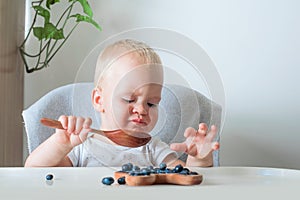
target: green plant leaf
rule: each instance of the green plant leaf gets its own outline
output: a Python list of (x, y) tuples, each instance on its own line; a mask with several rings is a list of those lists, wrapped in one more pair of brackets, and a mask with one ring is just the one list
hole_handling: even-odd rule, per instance
[(62, 39), (64, 38), (62, 29), (57, 29), (52, 23), (49, 23), (45, 24), (44, 30), (45, 36), (46, 39), (50, 39), (48, 38), (59, 40), (57, 39)]
[(53, 35), (53, 39), (58, 40), (66, 38), (64, 36), (63, 29), (58, 29)]
[[(51, 18), (53, 14), (51, 9), (54, 4), (61, 2), (61, 0), (32, 0), (31, 6), (35, 11), (33, 22), (23, 42), (19, 48), (27, 73), (31, 73), (42, 69), (48, 66), (52, 59), (65, 43), (74, 30), (80, 22), (86, 22), (91, 24), (101, 31), (101, 27), (93, 19), (93, 13), (91, 8), (87, 0), (68, 0), (70, 5), (64, 10), (62, 14), (58, 16), (58, 21), (55, 26), (54, 24), (50, 23)], [(39, 50), (33, 54), (31, 53), (25, 52), (25, 46), (31, 33), (36, 38), (41, 41)], [(75, 24), (70, 32), (64, 30), (65, 26), (70, 18), (70, 14), (72, 18), (77, 18)], [(82, 15), (78, 14), (72, 15), (72, 10), (76, 3), (80, 4), (83, 10)], [(27, 59), (35, 59), (36, 63), (35, 62), (34, 67), (30, 67), (27, 63)], [(40, 18), (44, 18), (44, 26), (40, 25)], [(61, 29), (57, 28), (61, 21), (63, 25)], [(66, 36), (64, 36), (64, 32), (68, 32)], [(52, 43), (51, 40), (57, 40)], [(62, 42), (58, 42), (59, 39)]]
[(82, 15), (80, 14), (76, 14), (69, 17), (74, 17), (76, 18), (76, 22), (83, 22), (81, 21), (89, 23), (93, 25), (99, 30), (101, 31), (102, 30), (98, 23), (91, 18), (92, 17)]
[(47, 23), (49, 23), (50, 19), (50, 12), (46, 9), (41, 6), (33, 6), (34, 10), (36, 10), (37, 14), (43, 17), (44, 17), (45, 21), (45, 25)]
[(38, 40), (41, 40), (45, 38), (44, 31), (44, 27), (33, 27), (33, 33), (36, 38), (38, 38)]
[(93, 17), (93, 13), (91, 8), (87, 0), (74, 0), (80, 3), (83, 9), (83, 12), (90, 17)]
[(56, 3), (60, 2), (60, 0), (47, 0), (46, 2), (46, 6), (49, 10), (50, 9), (50, 5), (52, 5)]
[(38, 38), (38, 40), (47, 39), (54, 39), (56, 40), (63, 39), (65, 38), (63, 33), (63, 29), (58, 29), (51, 23), (47, 23), (46, 22), (45, 27), (34, 27), (33, 29), (33, 33), (36, 38)]

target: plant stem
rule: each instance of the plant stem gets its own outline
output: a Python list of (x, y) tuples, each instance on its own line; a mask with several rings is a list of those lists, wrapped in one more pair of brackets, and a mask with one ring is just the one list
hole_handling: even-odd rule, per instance
[[(73, 3), (69, 6), (68, 7), (63, 13), (59, 20), (58, 21), (56, 25), (56, 29), (63, 18), (64, 16), (67, 12), (68, 11), (69, 11), (62, 27), (63, 30), (66, 24), (69, 19), (69, 17), (73, 8), (73, 6), (75, 2), (71, 2)], [(49, 48), (47, 48), (47, 52), (46, 55), (47, 55), (46, 57), (48, 58), (50, 54), (51, 54), (55, 47), (58, 41), (59, 40), (56, 40), (49, 51)], [(60, 48), (59, 46), (58, 50)], [(57, 52), (53, 53), (56, 54), (56, 53)], [(66, 40), (65, 38), (64, 40)], [(51, 39), (50, 40), (51, 42)], [(50, 48), (50, 45), (49, 46)]]
[[(36, 23), (36, 19), (37, 19), (38, 12), (36, 10), (33, 21), (29, 30), (23, 42), (20, 47), (23, 47), (26, 42), (28, 39), (35, 23)], [(40, 1), (32, 2), (32, 7), (34, 3), (38, 3), (39, 2), (39, 7), (41, 5), (44, 0), (42, 0)]]
[[(40, 53), (38, 57), (38, 59), (34, 68), (35, 70), (38, 69), (39, 64), (41, 59), (41, 53)], [(42, 44), (42, 39), (40, 42), (40, 52), (41, 52)], [(42, 67), (43, 67), (43, 66), (42, 65)]]
[[(62, 47), (79, 24), (81, 20), (76, 21), (75, 24), (65, 37), (64, 29), (67, 25), (70, 19), (71, 14), (75, 4), (79, 0), (69, 0), (68, 7), (64, 10), (62, 14), (59, 18), (55, 26), (56, 31), (60, 32), (53, 32), (53, 26), (52, 22), (46, 29), (46, 23), (44, 23), (44, 27), (37, 27), (35, 30), (35, 26), (39, 18), (37, 17), (40, 15), (46, 19), (45, 13), (41, 12), (45, 9), (51, 12), (47, 4), (47, 8), (44, 8), (43, 3), (45, 3), (45, 0), (36, 0), (31, 2), (31, 6), (35, 8), (35, 12), (33, 20), (31, 25), (22, 43), (19, 47), (19, 51), (22, 59), (24, 63), (25, 67), (27, 73), (31, 73), (35, 71), (40, 70), (48, 66), (52, 59)], [(35, 51), (26, 53), (25, 49), (25, 45), (29, 38), (32, 33), (39, 42), (39, 49), (37, 53)], [(34, 58), (33, 63), (34, 67), (30, 68), (28, 64), (28, 58)], [(46, 1), (52, 5), (60, 1)], [(58, 28), (61, 23), (62, 27)], [(54, 35), (59, 34), (61, 35)]]
[(71, 34), (75, 29), (79, 23), (76, 23), (72, 29), (64, 40), (56, 50), (51, 56), (48, 61), (48, 64), (51, 60), (62, 46), (67, 40), (70, 36)]

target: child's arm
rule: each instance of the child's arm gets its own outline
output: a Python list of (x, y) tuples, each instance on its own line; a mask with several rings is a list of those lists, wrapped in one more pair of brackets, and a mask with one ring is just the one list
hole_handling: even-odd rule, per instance
[(65, 116), (60, 116), (59, 120), (62, 124), (62, 126), (67, 130), (62, 130), (56, 129), (56, 132), (39, 146), (28, 156), (25, 163), (25, 167), (41, 167), (64, 166), (72, 166), (71, 162), (67, 155), (73, 148), (81, 143), (86, 140), (88, 132), (90, 131), (91, 120), (90, 118), (86, 118), (70, 116), (69, 117)]
[(215, 137), (217, 133), (217, 128), (213, 125), (209, 131), (208, 128), (206, 124), (205, 123), (201, 123), (198, 130), (196, 130), (192, 128), (187, 128), (184, 134), (185, 137), (187, 138), (185, 142), (181, 143), (177, 143), (171, 144), (170, 148), (176, 151), (186, 152), (188, 155), (187, 161), (186, 162), (186, 166), (192, 166), (209, 167), (213, 166), (213, 157), (212, 152), (219, 149), (219, 143), (217, 142), (212, 142)]

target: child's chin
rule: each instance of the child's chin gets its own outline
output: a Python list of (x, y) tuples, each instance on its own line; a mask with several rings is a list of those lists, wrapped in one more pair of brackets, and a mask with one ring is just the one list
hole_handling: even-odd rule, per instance
[(138, 132), (149, 133), (152, 129), (148, 127), (130, 127), (129, 129), (125, 129), (127, 130), (134, 133), (134, 132)]

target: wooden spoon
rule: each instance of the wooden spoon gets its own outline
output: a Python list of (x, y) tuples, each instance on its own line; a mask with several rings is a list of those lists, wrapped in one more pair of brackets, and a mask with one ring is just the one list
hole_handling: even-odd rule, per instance
[[(146, 144), (151, 140), (151, 136), (149, 134), (141, 132), (131, 132), (118, 129), (119, 130), (111, 130), (109, 131), (105, 130), (101, 130), (91, 129), (91, 132), (98, 134), (99, 134), (106, 137), (115, 143), (121, 146), (132, 147), (138, 147), (142, 146)], [(47, 118), (43, 118), (40, 120), (43, 125), (54, 128), (58, 129), (62, 129), (65, 130), (62, 125), (60, 121), (55, 120)]]

